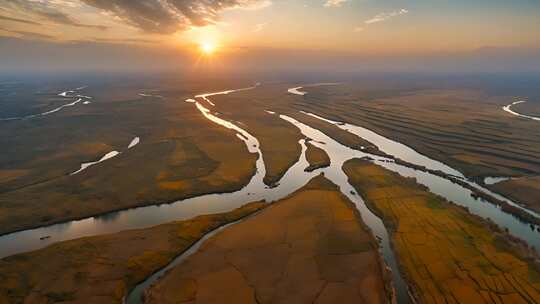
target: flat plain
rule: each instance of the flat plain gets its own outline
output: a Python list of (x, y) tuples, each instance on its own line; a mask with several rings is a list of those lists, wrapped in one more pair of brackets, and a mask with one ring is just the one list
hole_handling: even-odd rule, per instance
[[(215, 235), (183, 263), (176, 266), (144, 292), (146, 303), (211, 302), (220, 299), (236, 303), (316, 302), (379, 303), (392, 302), (391, 276), (386, 270), (377, 240), (354, 206), (338, 186), (321, 176), (309, 181), (308, 177), (333, 168), (331, 150), (326, 150), (325, 143), (306, 138), (297, 127), (281, 118), (285, 114), (327, 135), (344, 146), (379, 157), (389, 157), (370, 141), (304, 113), (308, 111), (326, 118), (359, 125), (407, 145), (426, 156), (444, 162), (478, 183), (488, 176), (508, 176), (514, 179), (485, 186), (530, 208), (538, 210), (540, 162), (540, 132), (531, 126), (536, 122), (514, 116), (501, 109), (513, 99), (481, 90), (415, 87), (369, 86), (355, 82), (302, 88), (308, 93), (302, 96), (286, 92), (296, 84), (277, 82), (255, 86), (249, 81), (179, 83), (175, 80), (152, 83), (141, 81), (92, 85), (77, 92), (92, 97), (87, 105), (80, 104), (46, 117), (0, 121), (0, 145), (7, 148), (0, 156), (0, 234), (62, 222), (101, 215), (114, 221), (117, 210), (169, 203), (206, 194), (228, 193), (240, 190), (257, 174), (257, 154), (249, 152), (240, 134), (207, 119), (194, 103), (194, 98), (213, 115), (236, 125), (258, 139), (266, 173), (260, 184), (246, 191), (246, 204), (254, 191), (280, 191), (280, 181), (304, 155), (307, 163), (289, 180), (306, 181), (276, 203)], [(352, 185), (389, 230), (395, 257), (415, 299), (421, 303), (539, 303), (540, 278), (537, 256), (521, 241), (488, 221), (429, 192), (426, 188), (364, 160), (349, 161), (344, 168)], [(11, 303), (110, 302), (119, 304), (130, 290), (214, 228), (260, 210), (266, 205), (259, 202), (225, 214), (200, 216), (185, 221), (71, 240), (0, 260), (0, 302)], [(26, 115), (57, 107), (73, 99), (58, 96), (69, 84), (33, 87), (24, 85), (0, 105), (7, 115)], [(73, 175), (82, 163), (95, 161), (113, 150), (121, 154)], [(210, 101), (194, 97), (199, 94), (239, 88), (249, 89), (209, 97)], [(535, 114), (535, 103), (519, 104), (516, 110)], [(134, 138), (141, 140), (135, 147), (127, 148)], [(307, 147), (302, 156), (302, 139)]]

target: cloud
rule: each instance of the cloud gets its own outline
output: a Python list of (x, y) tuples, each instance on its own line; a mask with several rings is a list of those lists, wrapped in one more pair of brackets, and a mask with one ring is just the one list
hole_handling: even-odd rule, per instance
[(268, 0), (223, 0), (219, 1), (211, 0), (207, 0), (203, 1), (199, 0), (81, 0), (83, 3), (101, 10), (121, 19), (129, 24), (147, 32), (167, 34), (187, 29), (193, 26), (199, 27), (218, 23), (219, 12), (229, 9), (258, 9), (269, 6), (272, 2)]
[(28, 20), (16, 18), (8, 17), (9, 16), (4, 16), (0, 15), (0, 20), (10, 21), (15, 22), (28, 24), (35, 25), (41, 25), (40, 23)]
[(252, 0), (247, 0), (242, 1), (238, 1), (236, 2), (241, 2), (243, 3), (237, 5), (226, 8), (224, 9), (236, 9), (253, 10), (257, 10), (266, 8), (272, 5), (274, 3), (270, 0), (260, 0), (256, 1)]
[(256, 25), (255, 26), (252, 32), (255, 33), (262, 31), (265, 27), (266, 27), (267, 23), (260, 23)]
[(159, 41), (149, 39), (135, 38), (125, 38), (121, 39), (121, 38), (117, 39), (113, 38), (94, 38), (88, 41), (93, 42), (113, 43), (124, 44), (128, 43), (139, 44), (149, 44), (158, 43)]
[[(54, 23), (65, 25), (103, 30), (107, 29), (107, 26), (84, 24), (75, 20), (70, 16), (55, 7), (63, 2), (58, 2), (59, 0), (47, 2), (43, 1), (15, 0), (3, 0), (0, 4), (0, 8), (8, 12), (30, 14), (45, 19)], [(17, 19), (16, 17), (11, 19)]]
[(100, 25), (96, 25), (86, 24), (80, 23), (74, 20), (69, 16), (59, 11), (39, 11), (35, 12), (40, 16), (44, 17), (46, 19), (55, 23), (60, 24), (78, 27), (85, 28), (91, 28), (101, 30), (106, 30), (108, 27)]
[(349, 0), (327, 0), (324, 5), (324, 7), (341, 7), (342, 5), (343, 4)]
[(49, 40), (54, 40), (55, 38), (56, 37), (50, 35), (39, 33), (27, 31), (24, 31), (12, 30), (4, 28), (0, 28), (0, 31), (2, 31), (15, 34), (20, 38), (24, 39), (28, 39)]
[(409, 11), (406, 9), (399, 9), (401, 10), (390, 12), (382, 13), (378, 14), (370, 19), (366, 20), (365, 23), (367, 24), (371, 24), (385, 21), (391, 18), (401, 15), (407, 14)]
[(355, 32), (361, 32), (365, 30), (365, 28), (363, 27), (356, 27), (352, 30)]

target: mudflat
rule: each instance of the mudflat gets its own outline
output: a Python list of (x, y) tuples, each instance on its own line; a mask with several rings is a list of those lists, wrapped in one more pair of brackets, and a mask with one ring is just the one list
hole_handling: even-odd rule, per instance
[(224, 230), (207, 241), (199, 251), (174, 268), (152, 286), (145, 294), (145, 303), (336, 303), (388, 303), (390, 298), (377, 243), (361, 222), (352, 203), (341, 194), (336, 186), (322, 176), (318, 176), (300, 190), (283, 200), (273, 204), (258, 214)]
[(414, 296), (422, 303), (540, 303), (540, 277), (537, 254), (528, 250), (526, 245), (510, 236), (485, 220), (479, 218), (433, 194), (413, 180), (402, 177), (368, 161), (355, 159), (345, 163), (344, 168), (351, 183), (363, 197), (368, 205), (380, 216), (391, 232), (392, 242), (398, 256), (398, 260), (413, 291)]
[(230, 212), (220, 214), (199, 216), (190, 220), (169, 223), (145, 229), (124, 231), (113, 234), (84, 238), (58, 243), (36, 251), (12, 256), (0, 260), (0, 304), (33, 303), (55, 303), (59, 302), (80, 303), (122, 303), (127, 292), (142, 280), (163, 267), (207, 233), (230, 222), (237, 220), (263, 208), (267, 204), (258, 202), (248, 204)]

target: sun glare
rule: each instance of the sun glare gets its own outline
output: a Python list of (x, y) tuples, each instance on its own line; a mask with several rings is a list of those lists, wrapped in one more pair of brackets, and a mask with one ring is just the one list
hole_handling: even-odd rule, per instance
[(203, 42), (205, 43), (201, 43), (199, 47), (200, 47), (201, 52), (205, 55), (210, 55), (214, 53), (216, 49), (216, 45), (210, 42)]

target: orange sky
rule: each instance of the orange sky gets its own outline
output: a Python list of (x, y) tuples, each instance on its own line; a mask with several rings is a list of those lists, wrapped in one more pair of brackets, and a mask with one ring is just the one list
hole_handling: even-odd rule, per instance
[(185, 48), (189, 49), (200, 43), (212, 43), (220, 46), (220, 51), (227, 53), (246, 48), (260, 48), (334, 50), (360, 54), (394, 54), (444, 52), (471, 50), (483, 47), (540, 47), (540, 4), (525, 0), (509, 1), (454, 1), (450, 4), (439, 1), (390, 1), (358, 0), (301, 1), (235, 0), (225, 1), (228, 5), (203, 5), (198, 1), (176, 1), (185, 6), (160, 8), (157, 0), (49, 0), (5, 0), (0, 5), (0, 35), (20, 37), (28, 39), (44, 39), (66, 41), (91, 41), (128, 44), (137, 43)]

